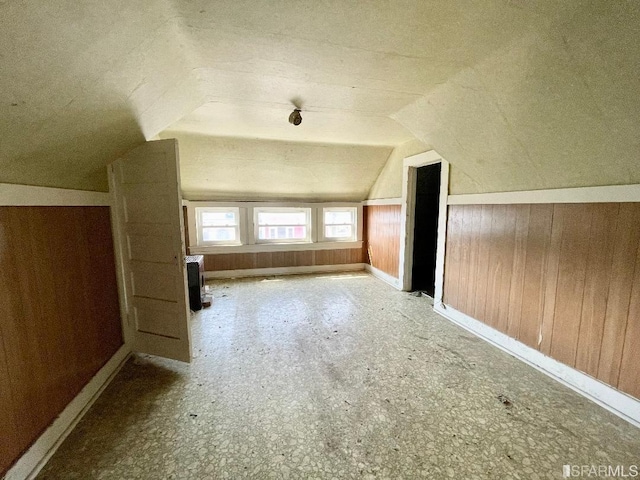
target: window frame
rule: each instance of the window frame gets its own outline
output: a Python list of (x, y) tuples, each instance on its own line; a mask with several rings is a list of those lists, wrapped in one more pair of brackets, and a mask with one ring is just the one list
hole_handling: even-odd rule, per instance
[[(313, 210), (311, 207), (291, 206), (258, 206), (253, 208), (253, 228), (254, 244), (308, 244), (313, 243)], [(306, 222), (305, 226), (307, 230), (307, 234), (305, 238), (301, 239), (259, 239), (259, 232), (260, 226), (258, 219), (260, 213), (304, 213), (306, 218)], [(274, 225), (274, 227), (293, 227), (301, 225)]]
[[(325, 242), (353, 242), (358, 240), (358, 234), (359, 230), (358, 225), (361, 215), (357, 206), (323, 206), (319, 208), (319, 221), (320, 225), (319, 232), (320, 241)], [(353, 222), (346, 224), (330, 224), (326, 223), (325, 216), (325, 212), (333, 212), (339, 212), (350, 211), (353, 216)], [(352, 226), (352, 234), (349, 238), (329, 237), (326, 236), (326, 227), (333, 225), (348, 225)]]
[[(194, 210), (196, 237), (196, 245), (204, 247), (211, 246), (237, 246), (242, 245), (241, 227), (242, 221), (239, 207), (225, 206), (196, 206)], [(205, 241), (203, 238), (203, 228), (207, 228), (202, 225), (202, 213), (206, 213), (208, 212), (233, 212), (236, 219), (236, 224), (224, 227), (234, 227), (236, 233), (235, 240), (227, 241)]]
[[(349, 249), (362, 248), (363, 220), (363, 202), (285, 202), (263, 201), (183, 200), (183, 205), (187, 210), (186, 224), (188, 232), (188, 251), (190, 255), (209, 254), (277, 252), (319, 250)], [(271, 210), (279, 208), (309, 208), (311, 213), (311, 229), (310, 233), (311, 241), (286, 243), (278, 242), (268, 243), (264, 242), (256, 243), (256, 234), (254, 213), (257, 208), (267, 208)], [(196, 223), (196, 208), (209, 208), (238, 209), (239, 213), (240, 243), (228, 244), (199, 244)], [(331, 207), (355, 207), (357, 211), (357, 236), (355, 241), (336, 241), (322, 237), (323, 225), (323, 208)]]

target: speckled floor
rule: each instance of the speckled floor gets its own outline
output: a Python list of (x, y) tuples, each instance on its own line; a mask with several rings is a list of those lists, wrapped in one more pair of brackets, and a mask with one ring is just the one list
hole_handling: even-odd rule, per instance
[(562, 478), (562, 465), (632, 465), (640, 463), (640, 431), (521, 362), (471, 335), (430, 311), (430, 299), (399, 292), (367, 274), (303, 276), (213, 282), (214, 305), (193, 318), (194, 362), (190, 365), (143, 356), (129, 361), (43, 470), (38, 478), (107, 479), (232, 479), (459, 478)]

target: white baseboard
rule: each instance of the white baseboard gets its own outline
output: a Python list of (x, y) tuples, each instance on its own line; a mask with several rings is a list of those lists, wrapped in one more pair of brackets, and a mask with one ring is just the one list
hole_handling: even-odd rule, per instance
[(369, 264), (364, 265), (365, 270), (369, 272), (374, 276), (395, 288), (402, 291), (402, 285), (399, 279), (388, 274), (376, 268)]
[(364, 263), (355, 263), (353, 264), (321, 265), (311, 266), (278, 267), (272, 268), (243, 269), (235, 270), (213, 271), (208, 271), (204, 273), (205, 279), (224, 278), (238, 278), (260, 276), (283, 275), (305, 274), (312, 273), (357, 271), (361, 271), (365, 269)]
[(131, 350), (129, 346), (124, 344), (87, 384), (37, 440), (6, 473), (4, 480), (22, 480), (35, 478), (40, 471), (95, 401), (115, 376), (130, 356)]
[(434, 310), (441, 315), (506, 352), (516, 357), (535, 368), (634, 425), (640, 427), (640, 401), (586, 374), (555, 360), (532, 348), (447, 305), (441, 303), (434, 306)]

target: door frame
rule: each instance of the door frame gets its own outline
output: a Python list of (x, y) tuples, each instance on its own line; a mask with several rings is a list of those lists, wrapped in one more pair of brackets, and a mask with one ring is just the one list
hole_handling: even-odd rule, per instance
[(125, 282), (124, 253), (124, 247), (123, 236), (121, 230), (120, 215), (118, 211), (117, 200), (117, 193), (114, 166), (111, 162), (107, 167), (110, 201), (110, 213), (116, 270), (116, 276), (119, 295), (118, 294), (119, 302), (124, 346), (125, 344), (129, 351), (133, 351), (133, 329), (130, 323), (129, 314), (129, 305)]
[(413, 260), (416, 192), (417, 169), (424, 166), (441, 163), (441, 177), (439, 203), (438, 228), (437, 232), (434, 305), (442, 302), (444, 277), (444, 266), (446, 239), (447, 207), (449, 180), (449, 162), (434, 150), (403, 158), (403, 172), (400, 239), (399, 274), (400, 286), (403, 291), (411, 290)]

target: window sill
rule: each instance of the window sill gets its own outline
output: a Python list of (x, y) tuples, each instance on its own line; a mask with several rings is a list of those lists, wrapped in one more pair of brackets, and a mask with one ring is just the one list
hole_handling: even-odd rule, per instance
[(234, 253), (255, 253), (264, 252), (297, 251), (349, 249), (362, 248), (363, 241), (349, 241), (347, 242), (322, 242), (308, 243), (272, 244), (233, 245), (224, 246), (220, 245), (212, 246), (193, 246), (189, 248), (189, 253), (192, 255)]

